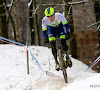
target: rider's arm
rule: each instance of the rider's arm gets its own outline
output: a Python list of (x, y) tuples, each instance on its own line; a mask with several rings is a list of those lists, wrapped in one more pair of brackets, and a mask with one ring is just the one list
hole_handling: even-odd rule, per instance
[(67, 27), (66, 28), (67, 33), (70, 33), (70, 28), (68, 22), (64, 16), (63, 14), (59, 13), (59, 18), (63, 24), (65, 26), (63, 27)]
[(47, 35), (47, 26), (46, 21), (43, 17), (42, 24), (43, 36), (45, 38), (49, 37)]
[(70, 28), (68, 23), (64, 25), (66, 28), (67, 33), (70, 33)]
[(45, 38), (49, 37), (47, 35), (47, 30), (45, 31), (43, 31), (43, 37)]

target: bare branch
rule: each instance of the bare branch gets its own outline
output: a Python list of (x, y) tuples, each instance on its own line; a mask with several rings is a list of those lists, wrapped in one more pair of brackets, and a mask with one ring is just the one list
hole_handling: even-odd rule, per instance
[[(10, 12), (11, 12), (12, 8), (16, 5), (19, 0), (15, 0), (17, 1), (11, 2), (11, 4), (8, 11), (5, 12), (7, 13), (1, 14), (0, 15), (0, 16), (4, 16)], [(4, 6), (5, 9), (8, 8), (9, 5), (5, 5), (5, 2), (4, 4), (5, 8)]]
[(97, 22), (85, 27), (83, 28), (85, 29), (89, 28), (100, 23), (100, 21), (98, 22)]
[(68, 6), (68, 4), (43, 4), (40, 6), (66, 6), (64, 5)]
[(32, 0), (30, 0), (29, 4), (28, 2), (28, 6), (29, 8), (32, 3)]
[[(65, 18), (69, 19), (69, 16), (71, 11), (72, 5), (70, 5), (67, 17)], [(71, 16), (70, 15), (70, 17), (71, 17)]]
[(72, 5), (81, 4), (86, 2), (90, 2), (87, 0), (83, 0), (85, 1), (75, 2), (69, 2), (66, 4), (67, 3), (59, 4), (43, 4), (40, 6), (65, 6)]
[(87, 0), (83, 0), (85, 1), (73, 2), (68, 2), (69, 5), (73, 5), (80, 4), (87, 2), (90, 2)]
[(4, 2), (1, 6), (0, 4), (0, 8), (5, 6)]
[(42, 0), (41, 0), (39, 4), (36, 8), (34, 12), (33, 12), (31, 17), (28, 18), (32, 18), (36, 13), (36, 12), (40, 5)]

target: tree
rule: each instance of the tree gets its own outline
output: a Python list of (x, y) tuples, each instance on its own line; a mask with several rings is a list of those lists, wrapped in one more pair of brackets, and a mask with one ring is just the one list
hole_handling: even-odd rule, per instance
[(75, 38), (73, 24), (72, 18), (73, 19), (71, 12), (72, 14), (72, 6), (67, 4), (69, 3), (67, 2), (71, 2), (71, 0), (64, 0), (65, 4), (66, 4), (65, 7), (65, 17), (67, 17), (70, 28), (71, 32), (70, 30), (70, 39), (68, 45), (69, 43), (69, 53), (73, 56), (71, 57), (77, 58), (77, 51)]
[(28, 1), (26, 0), (22, 0), (18, 2), (16, 7), (17, 11), (18, 24), (18, 28), (19, 34), (20, 42), (24, 44), (29, 43), (27, 44), (31, 45), (31, 34), (29, 26), (29, 21), (28, 8)]
[[(14, 35), (14, 40), (17, 41), (18, 41), (16, 37), (17, 35), (16, 36), (16, 31), (15, 24), (11, 15), (12, 8), (11, 7), (9, 11), (9, 7), (7, 7), (7, 5), (6, 0), (3, 0), (5, 4), (6, 9), (5, 7), (6, 11), (7, 13), (8, 11), (7, 15), (8, 13), (8, 21), (9, 19), (12, 26)], [(13, 6), (15, 3), (12, 4), (12, 5)], [(8, 26), (8, 23), (7, 24)]]
[(6, 22), (6, 14), (4, 13), (6, 13), (5, 9), (5, 5), (3, 5), (3, 0), (0, 0), (0, 6), (1, 4), (0, 9), (0, 36), (8, 38), (8, 32)]
[(36, 0), (33, 0), (33, 6), (34, 14), (33, 12), (34, 17), (33, 15), (34, 21), (34, 26), (36, 38), (37, 43), (36, 41), (36, 45), (40, 45), (40, 38), (38, 25), (37, 20), (37, 14), (35, 10), (36, 10)]
[(30, 0), (29, 3), (30, 3), (29, 6), (29, 24), (31, 35), (31, 43), (32, 45), (35, 44), (35, 34), (34, 23), (33, 12), (32, 14), (33, 10), (33, 0)]

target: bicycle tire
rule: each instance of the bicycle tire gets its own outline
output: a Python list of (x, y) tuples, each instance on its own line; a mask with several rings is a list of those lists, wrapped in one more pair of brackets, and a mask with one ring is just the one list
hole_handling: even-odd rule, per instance
[(63, 68), (62, 70), (65, 82), (67, 83), (67, 75), (66, 68)]
[(66, 83), (67, 83), (67, 74), (64, 61), (63, 58), (62, 50), (60, 48), (59, 53), (59, 55), (61, 67), (62, 73), (63, 71), (63, 76)]

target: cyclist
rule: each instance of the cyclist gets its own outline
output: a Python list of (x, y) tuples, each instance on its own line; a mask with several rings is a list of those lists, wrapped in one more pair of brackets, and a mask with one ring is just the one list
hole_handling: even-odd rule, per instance
[[(45, 16), (42, 20), (42, 24), (43, 36), (45, 40), (45, 43), (49, 43), (50, 42), (51, 43), (52, 53), (54, 57), (56, 65), (56, 67), (55, 67), (58, 72), (60, 68), (60, 66), (57, 60), (57, 53), (55, 41), (56, 39), (57, 34), (58, 36), (61, 40), (61, 43), (65, 54), (68, 55), (68, 47), (66, 43), (66, 39), (67, 40), (71, 37), (69, 36), (70, 30), (70, 28), (67, 21), (64, 16), (60, 13), (56, 13), (54, 12), (54, 8), (50, 7), (48, 7), (47, 9), (46, 7), (44, 14), (45, 12)], [(67, 61), (66, 62), (70, 68), (71, 66), (72, 68), (72, 63), (70, 58), (68, 57), (70, 56), (66, 56), (67, 60), (66, 58)], [(64, 26), (66, 29), (66, 31), (64, 31)], [(48, 34), (47, 36), (47, 32), (48, 30)]]

